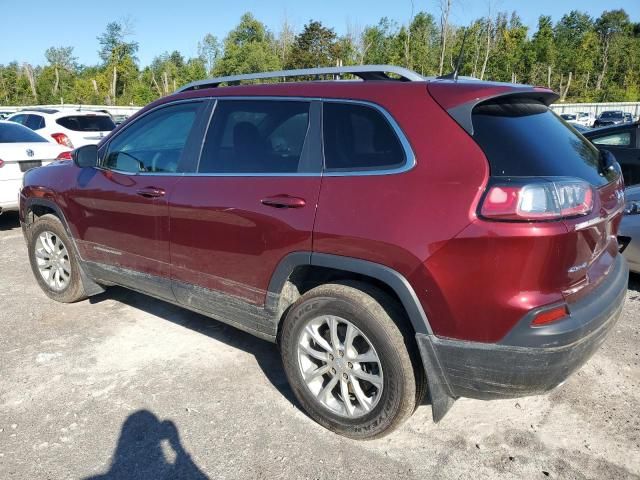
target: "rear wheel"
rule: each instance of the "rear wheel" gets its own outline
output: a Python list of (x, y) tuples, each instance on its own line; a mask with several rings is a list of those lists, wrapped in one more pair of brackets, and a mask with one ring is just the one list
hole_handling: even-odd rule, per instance
[(388, 434), (412, 414), (424, 390), (424, 376), (420, 367), (414, 369), (416, 352), (408, 350), (405, 335), (390, 316), (402, 315), (391, 299), (382, 292), (365, 284), (328, 284), (310, 290), (293, 305), (284, 322), (281, 340), (281, 352), (285, 370), (295, 395), (311, 417), (326, 428), (350, 438), (367, 439), (379, 437)]
[(37, 219), (29, 229), (28, 244), (30, 262), (33, 273), (38, 283), (47, 296), (60, 302), (67, 303), (73, 302), (86, 298), (81, 279), (78, 261), (72, 246), (71, 241), (59, 219), (53, 215), (47, 214)]

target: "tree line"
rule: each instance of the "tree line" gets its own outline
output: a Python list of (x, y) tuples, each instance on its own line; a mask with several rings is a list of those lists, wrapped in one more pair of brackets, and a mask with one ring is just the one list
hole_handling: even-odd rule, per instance
[(435, 15), (424, 11), (412, 13), (404, 24), (385, 17), (376, 24), (359, 28), (350, 24), (345, 34), (339, 35), (319, 21), (311, 20), (298, 31), (285, 19), (275, 33), (250, 13), (246, 13), (222, 41), (208, 33), (198, 44), (196, 57), (186, 58), (179, 51), (167, 52), (155, 57), (149, 66), (141, 66), (136, 54), (139, 48), (130, 21), (114, 21), (97, 37), (99, 62), (94, 65), (79, 65), (72, 46), (50, 47), (45, 52), (46, 63), (42, 65), (14, 62), (0, 66), (0, 105), (72, 103), (119, 105), (142, 105), (174, 91), (180, 86), (192, 81), (209, 77), (293, 68), (366, 64), (392, 64), (406, 67), (428, 76), (444, 74), (453, 69), (464, 38), (466, 50), (459, 73), (487, 80), (525, 83), (551, 87), (561, 95), (561, 102), (640, 101), (640, 23), (633, 23), (624, 10), (605, 11), (597, 18), (573, 9), (554, 24), (549, 16), (540, 16), (535, 31), (530, 32), (517, 13), (491, 12), (467, 26), (452, 25), (449, 20), (453, 0), (440, 0), (440, 11)]

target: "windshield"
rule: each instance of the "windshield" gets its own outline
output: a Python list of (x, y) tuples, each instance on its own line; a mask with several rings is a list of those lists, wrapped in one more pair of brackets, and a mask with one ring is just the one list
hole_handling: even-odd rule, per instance
[(615, 172), (607, 173), (607, 178), (601, 175), (600, 154), (596, 147), (564, 122), (543, 104), (532, 100), (501, 99), (478, 105), (473, 112), (474, 138), (483, 150), (490, 164), (491, 175), (495, 177), (538, 177), (559, 176), (580, 178), (596, 186), (604, 185), (616, 177)]
[(622, 112), (603, 112), (601, 116), (601, 118), (619, 118), (623, 116)]
[(71, 116), (62, 117), (56, 120), (56, 123), (70, 130), (84, 132), (89, 132), (112, 131), (116, 126), (111, 117), (104, 115), (77, 115)]
[(47, 140), (30, 129), (19, 124), (11, 122), (0, 122), (0, 143), (34, 143), (47, 142)]

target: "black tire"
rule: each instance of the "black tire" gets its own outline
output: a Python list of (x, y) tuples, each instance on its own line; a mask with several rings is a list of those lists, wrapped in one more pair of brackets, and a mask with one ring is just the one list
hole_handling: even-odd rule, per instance
[[(423, 369), (420, 362), (412, 332), (405, 324), (404, 314), (395, 301), (379, 289), (364, 283), (347, 282), (321, 285), (307, 292), (291, 307), (284, 321), (280, 340), (281, 354), (285, 371), (293, 391), (301, 405), (314, 420), (331, 431), (353, 439), (373, 439), (381, 437), (391, 432), (411, 416), (425, 393), (426, 383)], [(304, 380), (298, 357), (298, 344), (303, 330), (311, 320), (323, 315), (332, 315), (347, 320), (361, 331), (377, 353), (383, 373), (383, 387), (377, 404), (367, 413), (357, 418), (351, 418), (337, 414), (318, 400)]]
[[(46, 295), (54, 300), (64, 303), (72, 303), (83, 299), (87, 297), (84, 290), (81, 277), (80, 267), (75, 249), (73, 244), (60, 220), (55, 215), (47, 214), (38, 218), (29, 228), (27, 237), (27, 242), (29, 258), (32, 271), (39, 285)], [(49, 286), (42, 276), (39, 270), (35, 253), (37, 240), (41, 233), (49, 231), (58, 238), (64, 245), (66, 249), (71, 271), (67, 285), (61, 290), (55, 290)]]

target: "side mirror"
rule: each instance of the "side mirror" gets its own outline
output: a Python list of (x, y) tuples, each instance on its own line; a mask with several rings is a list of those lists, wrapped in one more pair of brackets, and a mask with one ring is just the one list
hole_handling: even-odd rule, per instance
[(82, 168), (89, 167), (93, 167), (97, 166), (98, 162), (98, 150), (97, 145), (86, 145), (75, 149), (72, 153), (72, 158), (74, 162), (78, 167)]

